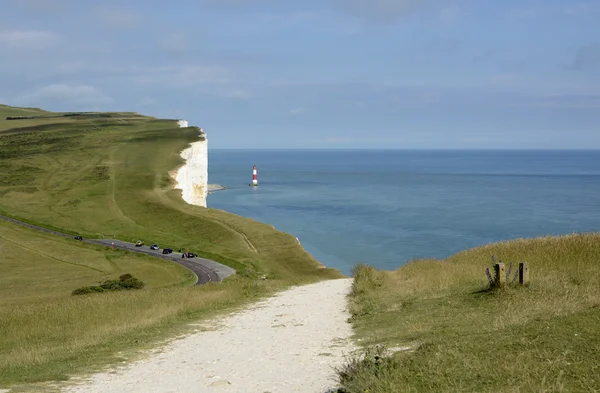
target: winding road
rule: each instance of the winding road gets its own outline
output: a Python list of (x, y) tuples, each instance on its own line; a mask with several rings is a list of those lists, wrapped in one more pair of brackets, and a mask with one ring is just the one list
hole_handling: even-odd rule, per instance
[[(137, 247), (133, 244), (119, 240), (111, 239), (82, 239), (83, 242), (102, 245), (111, 247), (114, 242), (114, 247), (120, 249), (125, 249), (134, 252), (141, 253), (168, 260), (175, 262), (189, 269), (197, 276), (197, 282), (193, 285), (199, 285), (211, 282), (218, 282), (231, 275), (235, 274), (235, 270), (227, 266), (214, 261), (198, 257), (192, 258), (181, 258), (181, 254), (175, 252), (171, 254), (162, 254), (162, 250), (151, 250), (148, 245)], [(72, 235), (38, 226), (21, 221), (0, 214), (0, 219), (36, 230), (59, 236), (74, 239)]]

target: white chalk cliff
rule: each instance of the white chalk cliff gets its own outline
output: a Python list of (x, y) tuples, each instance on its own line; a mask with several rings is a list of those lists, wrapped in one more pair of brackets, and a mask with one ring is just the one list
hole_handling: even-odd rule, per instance
[[(196, 142), (191, 143), (189, 147), (183, 150), (180, 155), (185, 160), (185, 164), (178, 169), (175, 179), (177, 183), (176, 188), (182, 189), (182, 197), (187, 203), (204, 207), (206, 207), (206, 200), (208, 189), (208, 141), (206, 135), (202, 129), (198, 128), (200, 140)], [(184, 120), (179, 120), (178, 125), (183, 128), (188, 126), (188, 122)]]

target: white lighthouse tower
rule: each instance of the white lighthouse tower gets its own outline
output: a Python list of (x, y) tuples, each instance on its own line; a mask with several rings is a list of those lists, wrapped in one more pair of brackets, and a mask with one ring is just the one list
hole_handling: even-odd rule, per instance
[(257, 178), (257, 169), (255, 164), (253, 167), (253, 171), (252, 184), (251, 182), (250, 186), (256, 186), (258, 185)]

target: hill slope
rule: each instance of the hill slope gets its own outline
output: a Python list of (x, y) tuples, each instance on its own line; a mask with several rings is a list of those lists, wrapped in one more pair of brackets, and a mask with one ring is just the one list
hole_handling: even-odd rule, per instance
[[(14, 234), (25, 229), (3, 228), (5, 236), (22, 240), (12, 245), (10, 258), (2, 257), (0, 265), (10, 288), (10, 303), (0, 304), (0, 334), (6, 349), (0, 358), (0, 385), (68, 378), (68, 372), (87, 370), (115, 361), (121, 353), (135, 350), (181, 331), (192, 320), (246, 303), (294, 284), (312, 282), (342, 276), (337, 270), (324, 268), (298, 244), (293, 236), (275, 230), (271, 226), (225, 212), (188, 205), (181, 198), (181, 192), (174, 189), (169, 173), (181, 165), (180, 151), (199, 137), (196, 127), (180, 128), (175, 120), (162, 120), (133, 113), (54, 113), (35, 109), (0, 106), (0, 213), (38, 225), (90, 238), (115, 238), (127, 241), (142, 240), (185, 249), (235, 268), (239, 272), (222, 283), (193, 288), (180, 286), (189, 283), (189, 272), (174, 265), (168, 268), (171, 273), (151, 273), (150, 267), (162, 262), (140, 259), (150, 270), (137, 266), (135, 273), (148, 275), (149, 288), (133, 293), (112, 293), (71, 298), (69, 294), (73, 286), (92, 285), (103, 275), (134, 267), (128, 263), (121, 267), (107, 267), (114, 259), (109, 251), (80, 249), (64, 240), (51, 240), (40, 234)], [(51, 254), (23, 264), (11, 256), (47, 253), (40, 248), (56, 248), (60, 255)], [(94, 265), (100, 270), (94, 274), (78, 267), (64, 268), (66, 260)], [(34, 328), (18, 331), (14, 321), (27, 325), (45, 327), (44, 331)], [(45, 274), (50, 279), (39, 282)]]
[[(459, 253), (445, 260), (426, 260), (413, 262), (393, 272), (377, 271), (364, 265), (355, 269), (355, 279), (351, 301), (355, 331), (365, 348), (381, 344), (395, 349), (395, 354), (376, 366), (372, 356), (367, 361), (346, 369), (344, 392), (421, 392), (595, 392), (600, 388), (600, 234), (575, 235), (517, 240), (488, 245)], [(509, 287), (503, 290), (488, 290), (484, 269), (492, 266), (491, 256), (506, 263), (529, 262), (532, 281), (529, 287)], [(510, 274), (511, 281), (516, 271), (516, 266)]]
[[(132, 113), (66, 114), (45, 113), (36, 119), (1, 121), (0, 128), (0, 210), (9, 215), (91, 237), (115, 237), (130, 241), (140, 239), (187, 248), (236, 268), (249, 268), (276, 277), (311, 275), (318, 277), (332, 277), (340, 275), (333, 271), (320, 269), (318, 262), (302, 249), (293, 236), (276, 231), (268, 225), (221, 211), (190, 206), (181, 200), (181, 191), (173, 189), (173, 183), (168, 174), (183, 163), (178, 153), (199, 136), (196, 127), (179, 128), (175, 120), (161, 120)], [(24, 110), (3, 107), (0, 113), (3, 117), (22, 115)]]

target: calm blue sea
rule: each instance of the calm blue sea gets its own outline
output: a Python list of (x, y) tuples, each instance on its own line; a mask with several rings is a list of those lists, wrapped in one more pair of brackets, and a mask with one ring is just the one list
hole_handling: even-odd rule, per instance
[[(394, 269), (415, 258), (428, 257), (444, 258), (460, 250), (510, 238), (595, 231), (600, 230), (600, 151), (358, 151), (290, 150), (209, 150), (209, 182), (224, 185), (230, 189), (208, 195), (208, 206), (228, 211), (274, 225), (278, 229), (297, 236), (305, 248), (324, 264), (349, 274), (354, 263), (363, 262), (385, 269)], [(249, 187), (254, 163), (258, 168), (259, 187)]]

